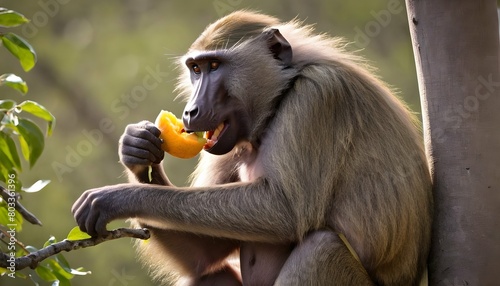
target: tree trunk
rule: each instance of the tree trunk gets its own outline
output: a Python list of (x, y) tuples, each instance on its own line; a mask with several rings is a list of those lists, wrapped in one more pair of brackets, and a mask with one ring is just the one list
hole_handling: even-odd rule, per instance
[(417, 71), (423, 113), (424, 135), (434, 181), (435, 216), (433, 227), (433, 238), (429, 263), (429, 285), (499, 285), (500, 271), (500, 98), (499, 39), (497, 5), (496, 0), (406, 0), (408, 15)]

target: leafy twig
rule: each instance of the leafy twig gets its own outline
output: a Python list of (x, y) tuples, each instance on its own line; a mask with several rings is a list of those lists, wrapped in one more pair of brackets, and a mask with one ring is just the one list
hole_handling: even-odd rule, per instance
[[(63, 251), (69, 252), (70, 251), (97, 245), (103, 242), (125, 237), (128, 237), (142, 239), (149, 239), (150, 235), (149, 230), (145, 229), (136, 229), (121, 228), (107, 232), (108, 235), (101, 237), (94, 237), (86, 239), (70, 241), (66, 239), (60, 242), (55, 243), (25, 256), (15, 258), (15, 262), (14, 262), (16, 271), (29, 267), (32, 269), (36, 268), (40, 262), (47, 258)], [(0, 253), (0, 267), (6, 268), (12, 266), (11, 262), (12, 258), (6, 253)]]

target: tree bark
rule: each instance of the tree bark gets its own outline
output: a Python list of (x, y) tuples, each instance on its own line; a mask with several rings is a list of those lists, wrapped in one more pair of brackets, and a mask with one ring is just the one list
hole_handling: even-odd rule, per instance
[(433, 235), (429, 265), (429, 285), (497, 285), (500, 277), (500, 98), (499, 43), (497, 4), (495, 0), (406, 0), (409, 21), (421, 98), (426, 149), (433, 172), (435, 208)]

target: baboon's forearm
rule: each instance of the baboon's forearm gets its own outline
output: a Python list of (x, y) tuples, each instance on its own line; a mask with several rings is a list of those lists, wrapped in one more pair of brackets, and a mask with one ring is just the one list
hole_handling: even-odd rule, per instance
[(139, 221), (161, 228), (167, 228), (175, 230), (193, 232), (213, 236), (255, 241), (278, 242), (295, 240), (296, 236), (295, 231), (296, 219), (288, 199), (279, 188), (269, 186), (264, 179), (253, 183), (236, 183), (204, 188), (188, 188), (190, 189), (168, 187), (160, 188), (147, 185), (131, 185), (127, 187), (137, 191), (134, 200), (139, 205), (140, 213), (137, 214)]

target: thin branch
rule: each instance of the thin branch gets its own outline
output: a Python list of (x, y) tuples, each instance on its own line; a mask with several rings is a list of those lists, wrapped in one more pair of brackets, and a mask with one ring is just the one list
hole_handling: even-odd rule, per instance
[(29, 252), (26, 248), (24, 244), (15, 237), (8, 233), (8, 232), (1, 229), (0, 228), (0, 232), (3, 236), (7, 238), (6, 241), (1, 240), (3, 241), (1, 242), (5, 242), (8, 246), (7, 241), (12, 242), (10, 241), (14, 241), (15, 244), (19, 246), (27, 253), (29, 253)]
[(64, 251), (68, 252), (70, 251), (88, 247), (95, 246), (103, 242), (125, 237), (128, 237), (142, 239), (149, 239), (150, 235), (149, 230), (145, 229), (134, 229), (120, 228), (108, 232), (108, 235), (101, 237), (94, 237), (86, 239), (71, 241), (66, 239), (60, 242), (52, 244), (35, 252), (33, 252), (25, 256), (19, 257), (14, 259), (5, 253), (0, 253), (0, 267), (6, 268), (14, 266), (16, 271), (29, 267), (32, 269), (36, 268), (40, 262), (49, 257)]
[(22, 216), (25, 220), (33, 224), (42, 226), (42, 222), (33, 214), (26, 209), (19, 201), (17, 196), (12, 197), (10, 194), (11, 192), (4, 188), (5, 187), (0, 186), (0, 194), (3, 199), (6, 203), (9, 203), (9, 199), (15, 198), (15, 208)]

